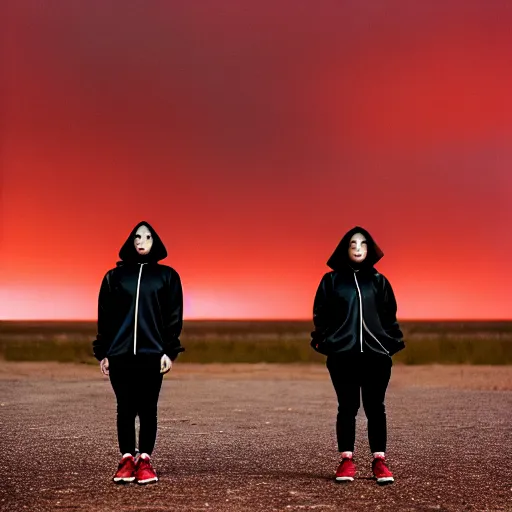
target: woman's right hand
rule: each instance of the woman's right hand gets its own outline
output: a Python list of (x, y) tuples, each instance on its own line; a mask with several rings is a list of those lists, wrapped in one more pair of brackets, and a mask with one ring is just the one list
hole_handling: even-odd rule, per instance
[(108, 376), (109, 374), (109, 363), (108, 358), (104, 358), (100, 363), (100, 368), (103, 375)]

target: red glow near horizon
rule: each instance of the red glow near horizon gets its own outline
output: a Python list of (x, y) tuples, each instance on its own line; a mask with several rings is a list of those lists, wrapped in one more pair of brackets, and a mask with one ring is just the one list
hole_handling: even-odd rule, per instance
[(512, 218), (512, 148), (512, 68), (512, 9), (504, 4), (448, 0), (439, 6), (391, 0), (385, 9), (357, 0), (299, 7), (289, 0), (256, 3), (227, 1), (199, 8), (192, 2), (150, 2), (129, 8), (118, 0), (106, 6), (98, 0), (74, 5), (61, 0), (51, 10), (37, 2), (10, 3), (0, 22), (5, 73), (1, 165), (0, 319), (95, 319), (98, 288), (105, 271), (114, 266), (119, 248), (135, 223), (144, 218), (154, 225), (170, 252), (165, 262), (180, 272), (185, 290), (185, 318), (229, 318), (310, 319), (314, 294), (328, 257), (345, 231), (358, 223), (373, 233), (386, 254), (378, 268), (390, 279), (398, 299), (400, 319), (512, 319), (511, 276), (507, 270), (512, 241), (509, 223)]

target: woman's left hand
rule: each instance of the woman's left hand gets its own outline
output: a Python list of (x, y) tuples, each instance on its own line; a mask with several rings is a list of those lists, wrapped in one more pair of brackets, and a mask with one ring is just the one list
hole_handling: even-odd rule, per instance
[(160, 372), (164, 374), (168, 372), (172, 369), (172, 362), (170, 358), (166, 355), (164, 354), (161, 358), (161, 368)]

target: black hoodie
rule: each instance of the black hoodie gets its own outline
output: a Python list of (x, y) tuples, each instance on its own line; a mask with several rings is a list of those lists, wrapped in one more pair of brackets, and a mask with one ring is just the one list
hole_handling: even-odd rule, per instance
[[(168, 355), (173, 361), (184, 349), (180, 343), (179, 337), (182, 329), (183, 299), (181, 282), (178, 274), (173, 268), (157, 263), (167, 256), (167, 251), (159, 236), (149, 223), (143, 221), (136, 225), (119, 252), (120, 259), (115, 268), (108, 271), (103, 279), (100, 290), (98, 304), (98, 334), (93, 343), (93, 353), (100, 362), (104, 358), (131, 354), (140, 355)], [(153, 244), (147, 256), (138, 254), (133, 243), (137, 229), (143, 225), (147, 226), (152, 235)]]
[[(313, 312), (314, 330), (312, 334), (311, 346), (317, 351), (325, 355), (338, 355), (368, 351), (386, 356), (391, 356), (405, 347), (403, 336), (396, 318), (397, 305), (392, 288), (388, 280), (373, 267), (383, 257), (383, 253), (369, 233), (363, 228), (356, 226), (345, 234), (327, 263), (333, 270), (323, 276), (315, 297)], [(363, 263), (357, 264), (349, 259), (348, 252), (350, 240), (355, 233), (360, 233), (365, 236), (367, 243), (367, 255)]]

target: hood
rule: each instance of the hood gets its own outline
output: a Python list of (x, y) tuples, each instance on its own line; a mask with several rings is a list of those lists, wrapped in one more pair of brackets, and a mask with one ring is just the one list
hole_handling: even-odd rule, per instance
[[(327, 262), (327, 265), (334, 270), (340, 270), (346, 268), (349, 266), (353, 268), (357, 267), (364, 268), (372, 267), (382, 258), (384, 254), (368, 231), (359, 226), (355, 226), (344, 235), (333, 253)], [(349, 244), (351, 237), (356, 233), (360, 233), (364, 235), (367, 241), (367, 256), (361, 264), (357, 264), (349, 260), (348, 253)]]
[[(119, 252), (119, 256), (122, 261), (117, 263), (119, 264), (130, 262), (157, 262), (167, 257), (167, 251), (162, 241), (152, 226), (147, 221), (141, 221), (133, 228)], [(137, 230), (141, 225), (146, 225), (152, 234), (153, 240), (153, 244), (148, 255), (141, 255), (137, 253), (134, 244), (134, 238)]]

